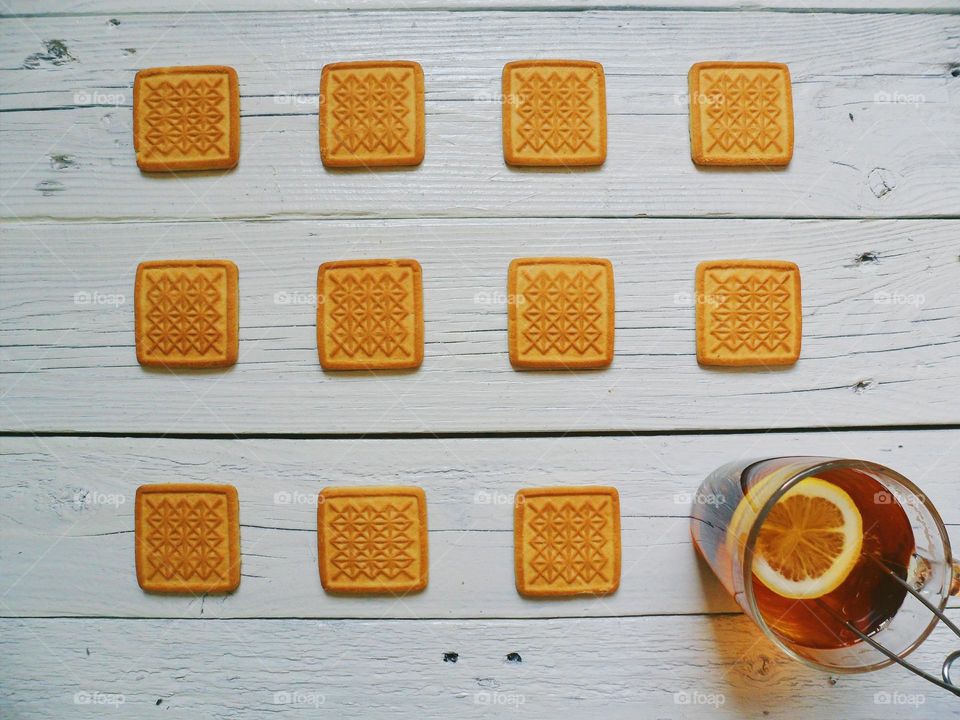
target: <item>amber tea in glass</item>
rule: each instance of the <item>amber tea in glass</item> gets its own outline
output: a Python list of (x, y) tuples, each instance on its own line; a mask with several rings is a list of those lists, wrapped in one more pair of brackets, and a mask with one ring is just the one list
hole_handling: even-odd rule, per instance
[[(811, 457), (784, 457), (731, 463), (715, 471), (705, 480), (693, 502), (691, 528), (695, 546), (742, 608), (786, 654), (829, 672), (854, 672), (877, 669), (894, 662), (862, 639), (852, 628), (882, 644), (902, 659), (920, 644), (938, 621), (896, 578), (909, 583), (942, 612), (949, 597), (953, 572), (949, 539), (937, 511), (911, 482), (888, 468), (864, 461)], [(810, 512), (809, 505), (798, 505), (791, 511), (791, 498), (812, 489), (826, 497), (840, 497), (849, 511), (850, 534), (860, 545), (844, 549), (850, 559), (826, 593), (804, 597), (802, 573), (792, 575), (789, 569), (774, 575), (773, 558), (788, 554), (794, 539), (789, 532), (774, 533), (769, 529), (791, 522), (791, 512)]]

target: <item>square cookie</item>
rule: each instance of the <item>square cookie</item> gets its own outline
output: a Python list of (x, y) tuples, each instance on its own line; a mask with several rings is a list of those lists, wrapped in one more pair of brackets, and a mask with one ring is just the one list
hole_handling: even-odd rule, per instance
[(240, 537), (238, 495), (234, 486), (211, 484), (156, 484), (137, 487), (135, 506), (135, 552), (137, 577), (140, 587), (147, 591), (162, 593), (220, 593), (234, 591), (240, 583)]
[(148, 171), (207, 170), (233, 168), (239, 160), (240, 132), (239, 87), (237, 73), (233, 68), (224, 66), (185, 66), (144, 69), (136, 74), (134, 82), (133, 115), (134, 146), (140, 170)]
[(508, 270), (508, 337), (511, 364), (516, 368), (553, 369), (600, 368), (612, 363), (614, 348), (614, 288), (612, 263), (604, 258), (514, 258)]
[(614, 487), (588, 486), (584, 487), (558, 487), (523, 489), (516, 494), (514, 527), (516, 585), (519, 593), (526, 596), (604, 595), (615, 592), (620, 582), (621, 556), (619, 493)]
[(233, 262), (226, 260), (169, 260), (141, 262), (137, 269), (134, 295), (136, 349), (140, 365), (173, 368), (206, 368), (231, 366), (237, 361), (239, 327), (238, 268)]
[(323, 164), (328, 167), (414, 166), (422, 162), (425, 150), (424, 77), (420, 63), (408, 61), (367, 61), (329, 64), (322, 69), (320, 91), (320, 151)]
[(422, 273), (418, 261), (410, 259), (329, 261), (320, 266), (318, 276), (317, 334), (320, 363), (325, 370), (401, 369), (419, 367), (423, 359)]
[(700, 165), (738, 166), (744, 165), (784, 166), (790, 162), (793, 153), (794, 133), (790, 73), (786, 64), (751, 62), (705, 62), (692, 65), (689, 74), (691, 151), (693, 161)]
[(802, 311), (799, 267), (794, 262), (766, 260), (719, 260), (699, 263), (696, 274), (697, 361), (703, 365), (737, 366), (760, 365), (788, 365), (796, 362), (800, 354), (802, 335)]
[(508, 164), (518, 166), (583, 166), (602, 165), (606, 156), (606, 115), (604, 70), (600, 63), (588, 61), (546, 60), (528, 60), (506, 63), (502, 76), (503, 130), (504, 157)]
[(428, 551), (426, 501), (424, 490), (414, 487), (327, 487), (320, 492), (318, 500), (318, 553), (321, 581), (325, 591), (337, 593), (387, 593), (394, 594), (419, 591), (426, 587), (428, 580)]

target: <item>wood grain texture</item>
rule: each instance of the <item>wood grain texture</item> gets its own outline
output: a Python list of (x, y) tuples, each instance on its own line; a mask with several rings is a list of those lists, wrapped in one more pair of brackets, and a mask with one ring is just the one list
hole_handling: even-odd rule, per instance
[[(275, 0), (270, 4), (274, 11), (352, 11), (387, 10), (397, 11), (428, 10), (536, 10), (545, 11), (578, 10), (589, 11), (605, 9), (724, 11), (763, 10), (806, 12), (850, 12), (949, 13), (957, 10), (954, 0), (401, 0)], [(131, 7), (129, 0), (4, 0), (0, 16), (54, 16), (78, 14), (113, 15), (122, 16), (137, 13)], [(209, 0), (199, 3), (194, 0), (164, 0), (162, 10), (168, 13), (246, 12), (263, 10), (263, 4), (257, 0)]]
[[(63, 718), (148, 717), (165, 713), (218, 720), (259, 720), (263, 718), (479, 717), (573, 717), (711, 719), (769, 718), (775, 720), (821, 717), (841, 711), (845, 720), (901, 720), (906, 717), (945, 718), (954, 716), (957, 698), (897, 668), (861, 675), (829, 676), (782, 657), (745, 617), (673, 617), (522, 621), (334, 621), (290, 620), (194, 621), (66, 619), (0, 620), (0, 651), (7, 684), (0, 692), (0, 710), (9, 717), (59, 720)], [(953, 648), (949, 632), (936, 631), (913, 659), (930, 666)]]
[[(113, 24), (104, 16), (1, 19), (0, 108), (5, 111), (0, 163), (4, 169), (3, 218), (130, 218), (608, 216), (920, 217), (955, 216), (960, 205), (960, 99), (956, 45), (960, 39), (960, 15), (636, 12), (612, 11), (591, 13), (313, 13), (135, 14)], [(136, 167), (130, 127), (131, 82), (138, 68), (213, 61), (237, 68), (241, 80), (242, 154), (237, 170), (159, 178), (140, 174)], [(417, 169), (370, 172), (324, 170), (319, 158), (317, 104), (320, 69), (327, 62), (371, 58), (406, 57), (421, 62), (426, 74), (426, 160)], [(601, 61), (607, 79), (608, 149), (606, 165), (597, 169), (516, 169), (504, 165), (501, 135), (500, 74), (505, 61), (555, 56)], [(795, 157), (782, 171), (698, 169), (690, 160), (686, 76), (693, 62), (718, 59), (786, 61), (792, 73), (796, 131)]]
[[(957, 423), (960, 417), (956, 388), (960, 378), (960, 223), (951, 221), (561, 220), (391, 221), (21, 224), (1, 227), (5, 262), (0, 267), (0, 340), (3, 346), (1, 427), (8, 430), (211, 433), (355, 433), (786, 428)], [(616, 344), (613, 366), (601, 371), (519, 372), (509, 367), (505, 295), (508, 264), (513, 257), (559, 255), (609, 258), (615, 266)], [(314, 299), (317, 267), (324, 261), (366, 257), (412, 257), (423, 265), (426, 358), (417, 372), (322, 372), (317, 359)], [(798, 364), (780, 371), (703, 369), (696, 364), (693, 295), (696, 263), (723, 257), (790, 259), (800, 266), (804, 309), (804, 347)], [(140, 368), (134, 354), (132, 293), (135, 267), (142, 259), (214, 257), (232, 259), (240, 268), (240, 347), (238, 364), (226, 370), (176, 373)]]
[[(828, 433), (629, 437), (403, 440), (216, 440), (88, 438), (7, 438), (0, 461), (4, 484), (0, 491), (5, 530), (0, 566), (0, 616), (216, 617), (403, 618), (511, 618), (609, 616), (734, 612), (739, 609), (693, 550), (689, 529), (690, 498), (708, 472), (733, 459), (794, 454), (859, 457), (889, 465), (917, 483), (940, 510), (953, 535), (960, 524), (960, 491), (952, 469), (960, 465), (960, 437), (956, 431)], [(324, 486), (411, 485), (425, 489), (428, 507), (430, 582), (425, 592), (400, 598), (331, 596), (323, 593), (317, 565), (316, 495)], [(621, 497), (622, 569), (620, 590), (604, 598), (572, 598), (553, 602), (525, 599), (515, 591), (513, 561), (513, 496), (521, 487), (604, 485), (616, 487)], [(162, 597), (141, 592), (134, 573), (133, 498), (137, 485), (157, 482), (230, 483), (239, 489), (243, 580), (236, 594), (215, 597)]]

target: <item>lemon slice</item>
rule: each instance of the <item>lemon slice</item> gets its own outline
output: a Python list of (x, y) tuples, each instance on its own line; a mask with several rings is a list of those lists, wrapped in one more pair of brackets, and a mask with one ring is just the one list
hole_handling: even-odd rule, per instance
[(830, 593), (843, 583), (859, 559), (863, 542), (862, 517), (851, 497), (841, 488), (818, 478), (806, 478), (788, 491), (774, 506), (761, 527), (754, 550), (753, 572), (765, 586), (782, 597), (794, 599), (814, 599)]

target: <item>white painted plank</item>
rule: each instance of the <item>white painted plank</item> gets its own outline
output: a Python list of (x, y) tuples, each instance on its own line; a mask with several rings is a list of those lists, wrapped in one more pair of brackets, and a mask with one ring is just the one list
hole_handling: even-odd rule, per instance
[[(165, 712), (192, 717), (231, 720), (297, 717), (373, 718), (378, 717), (571, 717), (710, 719), (761, 717), (779, 720), (841, 715), (846, 720), (892, 720), (954, 717), (957, 698), (898, 668), (858, 675), (828, 676), (784, 657), (743, 617), (666, 617), (525, 621), (338, 621), (318, 623), (310, 620), (224, 621), (7, 620), (0, 622), (0, 650), (5, 677), (0, 682), (0, 709), (10, 718), (60, 718), (149, 717)], [(941, 628), (912, 657), (931, 668), (952, 648), (952, 635)], [(443, 661), (447, 652), (458, 652), (457, 663)], [(520, 662), (506, 660), (507, 653), (518, 653)]]
[[(960, 418), (956, 390), (960, 377), (960, 223), (953, 221), (782, 221), (718, 220), (382, 221), (35, 224), (3, 226), (0, 277), (0, 339), (3, 355), (1, 428), (11, 430), (213, 433), (319, 433), (726, 429), (957, 423)], [(507, 266), (512, 257), (554, 255), (604, 256), (613, 260), (616, 289), (616, 354), (612, 367), (602, 371), (521, 372), (511, 369), (507, 351), (505, 291)], [(312, 297), (320, 262), (361, 257), (414, 257), (424, 266), (425, 361), (418, 371), (385, 373), (324, 373), (318, 365)], [(695, 312), (690, 303), (696, 262), (717, 257), (763, 257), (796, 260), (802, 271), (805, 340), (800, 362), (782, 370), (700, 368), (695, 359)], [(240, 265), (240, 362), (229, 370), (173, 373), (140, 368), (134, 353), (132, 292), (135, 266), (141, 259), (224, 257)], [(93, 302), (75, 305), (75, 293), (86, 293)], [(110, 306), (111, 296), (123, 297), (125, 304)]]
[[(693, 550), (689, 533), (689, 499), (708, 472), (733, 459), (796, 454), (865, 458), (886, 464), (915, 481), (940, 510), (954, 537), (960, 524), (960, 492), (953, 469), (960, 466), (960, 430), (682, 436), (408, 440), (202, 440), (79, 438), (5, 438), (0, 464), (4, 535), (0, 557), (0, 615), (37, 616), (398, 618), (571, 617), (731, 612), (738, 609)], [(431, 578), (425, 592), (400, 598), (327, 596), (320, 584), (316, 559), (316, 494), (326, 485), (413, 484), (427, 491)], [(516, 594), (513, 570), (513, 495), (522, 487), (557, 485), (614, 485), (621, 494), (623, 569), (619, 592), (603, 599), (529, 600)], [(134, 572), (133, 499), (138, 485), (165, 481), (231, 483), (239, 489), (243, 578), (237, 593), (208, 598), (147, 595), (138, 588)]]
[[(773, 10), (807, 12), (895, 12), (910, 13), (957, 12), (955, 0), (274, 0), (271, 4), (272, 11), (327, 11), (348, 10), (355, 11), (388, 10), (401, 12), (417, 10), (599, 10), (603, 9), (672, 10)], [(0, 16), (55, 16), (75, 14), (116, 15), (121, 16), (141, 12), (127, 0), (5, 0)], [(171, 13), (243, 12), (262, 11), (264, 6), (257, 0), (209, 0), (199, 3), (194, 0), (164, 0), (162, 5), (154, 4), (150, 10)]]
[[(136, 14), (110, 25), (105, 16), (0, 20), (0, 79), (4, 142), (0, 146), (5, 218), (106, 218), (407, 216), (768, 216), (772, 217), (955, 216), (960, 205), (960, 93), (956, 93), (960, 15), (632, 12), (562, 13), (291, 13)], [(420, 60), (426, 71), (427, 158), (414, 170), (366, 172), (325, 171), (319, 161), (316, 98), (320, 67), (330, 61), (373, 57), (402, 57)], [(241, 161), (237, 171), (169, 177), (140, 174), (135, 165), (130, 126), (130, 87), (137, 68), (184, 63), (228, 63), (240, 71), (243, 115)], [(561, 56), (601, 60), (607, 71), (609, 156), (603, 168), (577, 171), (508, 168), (502, 160), (499, 80), (503, 63), (513, 58)], [(784, 171), (697, 169), (689, 159), (686, 75), (692, 62), (708, 59), (754, 59), (787, 61), (794, 80), (796, 150), (792, 164)]]

